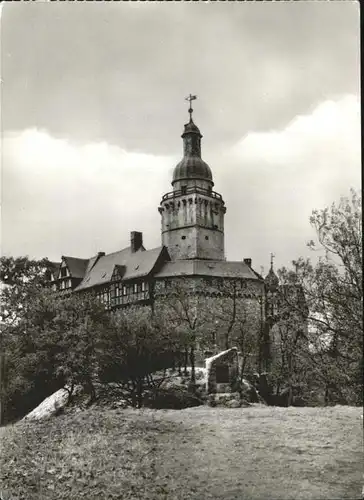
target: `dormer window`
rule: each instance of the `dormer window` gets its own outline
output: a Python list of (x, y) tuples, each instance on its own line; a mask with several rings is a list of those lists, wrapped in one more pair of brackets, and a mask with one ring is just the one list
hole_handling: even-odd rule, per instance
[(67, 277), (68, 275), (68, 271), (66, 266), (62, 266), (64, 267), (61, 267), (60, 274), (61, 278)]

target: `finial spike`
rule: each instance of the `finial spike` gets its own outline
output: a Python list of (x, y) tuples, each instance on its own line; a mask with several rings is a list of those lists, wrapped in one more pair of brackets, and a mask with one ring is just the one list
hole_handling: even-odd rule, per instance
[(273, 261), (275, 256), (276, 255), (272, 253), (270, 254), (271, 260), (270, 259), (271, 270), (273, 270)]
[(190, 115), (190, 121), (192, 121), (192, 112), (193, 114), (192, 101), (196, 99), (197, 99), (197, 95), (188, 94), (190, 95), (184, 99), (188, 101), (189, 101), (189, 107), (188, 111)]

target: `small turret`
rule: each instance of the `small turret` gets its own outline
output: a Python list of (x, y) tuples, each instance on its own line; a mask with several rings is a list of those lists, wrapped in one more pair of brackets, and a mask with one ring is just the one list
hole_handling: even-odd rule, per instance
[(270, 269), (264, 281), (267, 287), (268, 291), (273, 292), (277, 291), (279, 284), (279, 280), (273, 269), (273, 261), (274, 255), (275, 254), (271, 253), (271, 264)]

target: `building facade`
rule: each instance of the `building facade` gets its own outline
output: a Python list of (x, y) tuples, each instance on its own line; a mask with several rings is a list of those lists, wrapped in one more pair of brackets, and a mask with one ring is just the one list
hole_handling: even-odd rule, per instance
[[(183, 157), (173, 170), (172, 190), (163, 195), (158, 209), (161, 216), (161, 246), (148, 250), (144, 247), (142, 232), (132, 231), (130, 237), (130, 246), (110, 254), (101, 252), (90, 258), (61, 257), (61, 262), (55, 263), (51, 284), (54, 290), (63, 293), (93, 291), (110, 311), (133, 304), (154, 306), (159, 300), (163, 300), (182, 283), (197, 297), (201, 315), (203, 307), (208, 311), (224, 311), (234, 319), (245, 318), (245, 328), (241, 319), (240, 324), (241, 332), (248, 327), (259, 341), (260, 348), (267, 351), (259, 356), (267, 357), (269, 349), (269, 318), (273, 316), (274, 290), (269, 283), (277, 279), (272, 268), (266, 281), (253, 269), (251, 258), (240, 261), (226, 261), (224, 245), (224, 222), (226, 207), (222, 195), (215, 191), (212, 172), (208, 164), (202, 160), (201, 147), (202, 134), (192, 119), (192, 108), (190, 108), (190, 118), (183, 131)], [(216, 320), (205, 335), (211, 335), (211, 341), (219, 348), (228, 348), (229, 339)], [(235, 338), (230, 330), (232, 343)]]

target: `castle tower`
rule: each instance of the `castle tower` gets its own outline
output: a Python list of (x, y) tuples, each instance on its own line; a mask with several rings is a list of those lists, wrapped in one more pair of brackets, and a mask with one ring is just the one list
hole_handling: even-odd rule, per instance
[(207, 163), (201, 159), (201, 135), (200, 131), (193, 121), (191, 101), (197, 97), (190, 95), (187, 99), (190, 103), (190, 120), (184, 127), (184, 131), (182, 135), (183, 143), (183, 158), (175, 167), (172, 181), (173, 191), (163, 195), (159, 210), (162, 220), (162, 244), (167, 247), (172, 260), (189, 259), (225, 260), (224, 247), (224, 215), (226, 211), (225, 204), (220, 194), (211, 190), (214, 185), (211, 170)]

